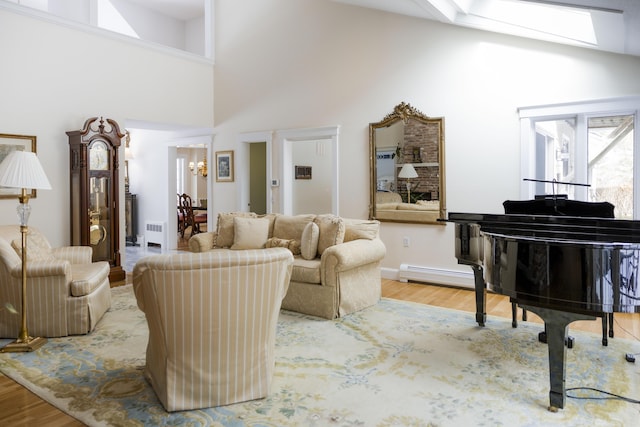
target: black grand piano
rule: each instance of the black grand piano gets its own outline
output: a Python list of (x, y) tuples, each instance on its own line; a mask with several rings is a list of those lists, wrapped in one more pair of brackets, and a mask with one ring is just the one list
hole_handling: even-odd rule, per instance
[(638, 282), (640, 258), (640, 221), (633, 221), (564, 215), (449, 213), (447, 221), (455, 223), (455, 255), (459, 263), (471, 266), (474, 272), (476, 299), (476, 321), (483, 327), (486, 320), (485, 295), (487, 289), (506, 295), (523, 308), (539, 315), (545, 323), (549, 356), (550, 388), (550, 410), (554, 411), (565, 406), (565, 342), (569, 323), (579, 320), (593, 320), (606, 314), (617, 312), (640, 313), (640, 288)]

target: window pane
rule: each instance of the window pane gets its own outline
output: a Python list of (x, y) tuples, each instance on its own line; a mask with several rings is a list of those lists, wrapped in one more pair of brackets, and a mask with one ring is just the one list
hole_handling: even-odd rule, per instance
[[(576, 170), (576, 120), (572, 118), (565, 119), (536, 122), (536, 164), (535, 179), (562, 182), (575, 182)], [(555, 185), (548, 183), (535, 183), (535, 195), (567, 194), (570, 199), (575, 199), (575, 186), (560, 184)]]
[(633, 219), (633, 132), (634, 116), (628, 114), (624, 116), (593, 117), (588, 120), (588, 173), (590, 186), (588, 194), (589, 201), (607, 201), (615, 205), (616, 218)]

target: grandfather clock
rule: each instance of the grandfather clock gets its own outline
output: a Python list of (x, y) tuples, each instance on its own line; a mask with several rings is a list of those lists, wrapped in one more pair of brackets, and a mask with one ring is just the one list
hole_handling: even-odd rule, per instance
[(67, 132), (70, 148), (70, 193), (71, 215), (71, 245), (91, 246), (93, 250), (93, 261), (109, 261), (111, 268), (109, 278), (111, 282), (124, 280), (126, 275), (121, 265), (119, 246), (119, 198), (118, 149), (125, 134), (121, 133), (118, 124), (113, 120), (94, 117), (87, 120), (81, 130)]

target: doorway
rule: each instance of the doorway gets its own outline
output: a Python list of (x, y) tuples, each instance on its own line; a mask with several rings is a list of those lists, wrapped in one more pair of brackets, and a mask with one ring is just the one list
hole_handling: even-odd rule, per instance
[(267, 214), (267, 209), (266, 190), (267, 186), (266, 167), (266, 142), (249, 143), (249, 203), (248, 210), (257, 214), (262, 215)]
[[(300, 213), (332, 213), (339, 216), (339, 201), (338, 146), (339, 126), (329, 127), (276, 131), (276, 141), (282, 150), (282, 189), (280, 203), (280, 212), (289, 215)], [(313, 194), (324, 194), (322, 202), (319, 206), (316, 200), (312, 203), (302, 195)], [(297, 166), (301, 167), (309, 173), (299, 174)]]
[(248, 211), (260, 214), (272, 213), (272, 188), (269, 182), (271, 170), (272, 132), (252, 132), (239, 134), (238, 141), (238, 153), (237, 165), (243, 165), (236, 170), (241, 172), (237, 174), (240, 193), (238, 211)]

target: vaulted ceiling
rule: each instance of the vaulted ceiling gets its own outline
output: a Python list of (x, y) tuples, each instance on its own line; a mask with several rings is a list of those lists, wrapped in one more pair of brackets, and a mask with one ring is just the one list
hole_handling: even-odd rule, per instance
[[(640, 56), (640, 1), (634, 0), (434, 0), (332, 0), (341, 3), (381, 10), (456, 25), (509, 34), (636, 56)], [(590, 36), (582, 38), (569, 32), (571, 20), (575, 20), (577, 26), (589, 27)], [(538, 23), (532, 22), (534, 17), (538, 17)]]
[[(452, 25), (456, 25), (573, 45), (636, 56), (640, 56), (640, 0), (326, 0), (429, 20), (437, 21)], [(182, 20), (188, 20), (203, 15), (205, 0), (128, 0), (157, 12)], [(590, 35), (583, 38), (570, 33), (569, 21), (574, 18), (580, 18), (583, 24), (588, 20)], [(510, 13), (517, 9), (522, 9), (527, 18), (533, 17), (536, 13), (540, 12), (539, 22), (536, 24)]]

